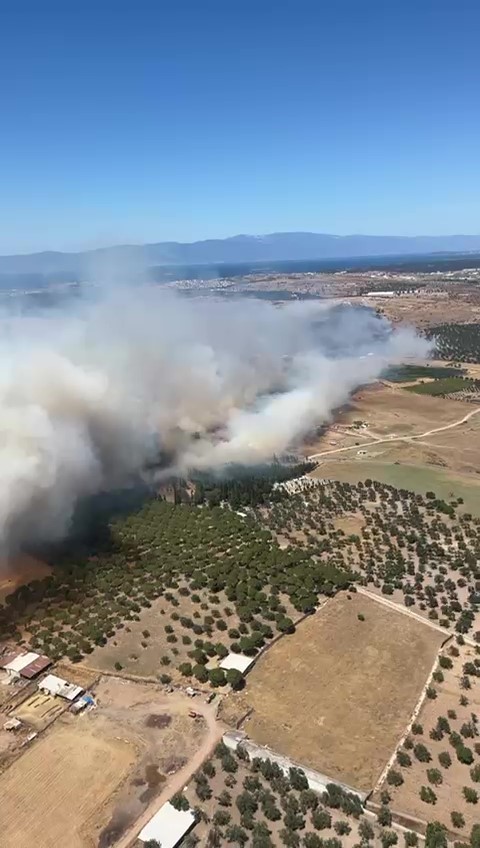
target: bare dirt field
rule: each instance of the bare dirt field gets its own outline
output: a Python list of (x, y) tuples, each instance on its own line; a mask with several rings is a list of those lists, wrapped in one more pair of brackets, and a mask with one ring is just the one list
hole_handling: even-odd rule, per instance
[[(362, 443), (372, 441), (372, 437), (409, 436), (421, 434), (427, 431), (456, 421), (473, 410), (473, 404), (424, 395), (417, 395), (393, 384), (377, 383), (357, 392), (346, 407), (339, 412), (335, 424), (316, 440), (309, 442), (304, 451), (309, 455), (335, 448), (348, 447), (353, 447), (349, 454), (361, 449)], [(356, 429), (353, 424), (359, 420), (367, 425), (366, 429)], [(454, 431), (458, 437), (462, 435), (462, 427)], [(329, 444), (334, 440), (336, 445)]]
[(95, 835), (97, 823), (104, 813), (103, 808), (117, 789), (135, 761), (135, 748), (128, 742), (118, 738), (105, 739), (91, 732), (86, 723), (65, 725), (57, 724), (50, 733), (34, 743), (3, 775), (0, 782), (2, 802), (2, 848), (50, 848), (54, 845), (67, 845), (71, 848), (85, 848), (96, 845)]
[[(1, 809), (7, 826), (1, 848), (49, 848), (53, 845), (68, 844), (69, 848), (107, 847), (114, 844), (148, 811), (152, 815), (162, 792), (172, 792), (171, 783), (194, 763), (196, 769), (220, 735), (214, 717), (214, 707), (198, 705), (199, 718), (194, 720), (187, 715), (193, 703), (187, 696), (175, 693), (169, 694), (154, 684), (144, 684), (108, 677), (100, 680), (93, 689), (98, 708), (78, 716), (64, 715), (28, 748), (21, 752), (0, 778), (0, 796), (9, 800)], [(18, 815), (22, 807), (28, 807), (28, 815)]]
[(473, 291), (461, 291), (457, 289), (453, 297), (446, 291), (425, 292), (393, 298), (370, 297), (366, 298), (351, 298), (353, 303), (359, 301), (364, 304), (379, 311), (395, 323), (406, 323), (422, 328), (433, 326), (444, 323), (447, 315), (449, 322), (460, 323), (480, 321), (480, 306), (477, 293)]
[[(475, 733), (475, 723), (471, 725), (472, 715), (478, 715), (480, 708), (480, 677), (470, 676), (471, 688), (466, 690), (461, 688), (462, 669), (466, 662), (472, 662), (476, 656), (474, 649), (467, 646), (460, 648), (460, 657), (451, 657), (451, 646), (446, 646), (442, 653), (453, 660), (453, 669), (442, 669), (445, 681), (434, 684), (437, 694), (436, 699), (426, 699), (418, 718), (417, 733), (410, 736), (413, 742), (425, 745), (431, 757), (430, 762), (420, 762), (412, 750), (408, 750), (412, 762), (410, 766), (402, 768), (397, 764), (394, 768), (401, 773), (404, 781), (399, 787), (387, 786), (392, 799), (392, 809), (409, 814), (426, 821), (434, 819), (439, 820), (450, 829), (466, 839), (473, 824), (480, 820), (479, 803), (467, 803), (462, 791), (464, 786), (469, 787), (480, 795), (480, 782), (472, 781), (471, 770), (477, 765), (480, 769), (480, 750), (475, 749), (480, 739)], [(451, 732), (455, 732), (461, 736), (463, 744), (470, 749), (473, 759), (472, 765), (461, 763), (451, 742)], [(438, 739), (430, 737), (435, 728), (439, 717), (448, 718), (449, 730)], [(421, 786), (430, 787), (436, 795), (435, 803), (427, 803), (420, 798)], [(460, 812), (465, 820), (465, 827), (454, 827), (450, 815), (452, 811)], [(431, 783), (427, 773), (431, 768), (440, 771), (440, 782)], [(448, 752), (452, 764), (445, 768), (439, 759), (442, 752)], [(473, 736), (463, 736), (462, 732), (468, 724), (472, 726)], [(463, 694), (469, 703), (461, 705), (460, 700)], [(374, 799), (378, 802), (380, 792)]]
[(238, 716), (248, 708), (254, 711), (242, 727), (255, 741), (360, 789), (367, 790), (373, 786), (406, 725), (430, 671), (443, 635), (358, 594), (347, 595), (342, 593), (329, 602), (316, 614), (306, 619), (292, 636), (281, 640), (261, 657), (248, 677), (245, 692), (229, 696), (223, 716), (232, 715), (236, 705)]

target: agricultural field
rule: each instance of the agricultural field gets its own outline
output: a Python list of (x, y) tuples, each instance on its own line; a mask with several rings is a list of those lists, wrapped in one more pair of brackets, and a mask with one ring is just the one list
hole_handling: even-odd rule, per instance
[[(391, 798), (392, 809), (425, 820), (438, 820), (458, 839), (467, 839), (473, 825), (480, 820), (480, 657), (473, 647), (450, 642), (441, 653), (431, 686), (427, 692), (427, 697), (410, 733), (399, 750), (396, 762), (388, 774), (381, 791), (387, 790)], [(382, 792), (378, 792), (374, 800), (379, 800)]]
[[(364, 587), (378, 592), (440, 625), (442, 629), (469, 635), (480, 642), (480, 573), (478, 562), (480, 556), (479, 519), (458, 511), (458, 502), (441, 500), (432, 489), (423, 496), (371, 480), (356, 484), (316, 481), (308, 477), (304, 490), (270, 506), (257, 508), (257, 517), (286, 545), (291, 543), (312, 551), (317, 559), (350, 570)], [(356, 522), (357, 532), (347, 534), (336, 522), (350, 517)]]
[(427, 395), (434, 397), (444, 397), (462, 392), (469, 392), (478, 391), (480, 384), (478, 381), (467, 378), (452, 376), (425, 382), (419, 382), (411, 386), (405, 387), (405, 390), (416, 394)]
[[(398, 831), (393, 823), (388, 805), (383, 806), (383, 825), (379, 824), (372, 815), (364, 811), (356, 796), (340, 791), (332, 784), (323, 798), (309, 790), (303, 771), (294, 768), (285, 776), (274, 763), (258, 759), (250, 761), (242, 749), (232, 752), (222, 742), (216, 748), (213, 756), (204, 763), (184, 792), (175, 796), (171, 801), (180, 808), (188, 806), (197, 810), (198, 822), (192, 833), (183, 840), (181, 848), (192, 848), (196, 845), (223, 846), (227, 844), (235, 846), (251, 845), (257, 848), (299, 848), (352, 848), (360, 843), (371, 848), (388, 848), (393, 845), (406, 846), (403, 833)], [(408, 845), (413, 846), (419, 844), (415, 834), (410, 833)]]
[[(323, 461), (311, 476), (316, 479), (325, 478), (353, 484), (364, 483), (366, 479), (371, 479), (398, 489), (405, 489), (425, 497), (427, 491), (434, 491), (438, 497), (446, 501), (461, 498), (463, 502), (458, 506), (458, 513), (468, 512), (480, 518), (480, 481), (470, 477), (451, 474), (447, 471), (430, 466), (409, 464), (410, 456), (406, 463), (395, 463), (394, 458), (405, 453), (405, 447), (393, 450), (393, 446), (388, 447), (387, 460), (380, 459), (360, 458), (355, 460), (345, 459), (340, 460), (336, 459)], [(445, 433), (441, 438), (445, 441)], [(419, 447), (413, 449), (419, 451)]]
[(416, 382), (422, 379), (439, 379), (453, 377), (459, 377), (466, 373), (465, 368), (456, 368), (445, 366), (437, 366), (428, 364), (424, 365), (408, 364), (404, 364), (396, 366), (391, 366), (382, 377), (392, 383), (401, 383)]
[(261, 657), (248, 676), (245, 691), (228, 696), (233, 702), (238, 701), (240, 710), (252, 710), (242, 728), (255, 741), (364, 792), (372, 788), (408, 720), (430, 671), (443, 636), (421, 623), (385, 608), (375, 601), (356, 593), (349, 595), (342, 593), (326, 603), (317, 614), (307, 618), (290, 638), (281, 640)]
[(35, 742), (0, 778), (0, 788), (2, 799), (2, 848), (49, 848), (53, 845), (68, 844), (69, 848), (86, 848), (96, 846), (99, 827), (105, 817), (112, 798), (126, 777), (136, 758), (134, 746), (119, 738), (103, 738), (90, 732), (85, 725), (61, 725), (58, 721), (52, 731)]
[[(197, 705), (198, 717), (194, 720), (188, 715), (193, 702), (183, 693), (167, 694), (160, 685), (139, 683), (112, 677), (102, 677), (92, 688), (98, 708), (75, 717), (68, 713), (61, 715), (66, 705), (56, 699), (41, 697), (44, 710), (57, 709), (56, 722), (28, 747), (18, 751), (0, 778), (0, 792), (3, 798), (12, 792), (12, 822), (8, 824), (7, 837), (13, 841), (1, 842), (3, 848), (22, 846), (66, 844), (80, 848), (109, 848), (157, 804), (162, 793), (173, 791), (171, 782), (182, 778), (183, 771), (209, 754), (220, 735), (212, 707), (202, 704)], [(59, 823), (52, 822), (52, 829), (45, 828), (40, 809), (45, 804), (52, 811), (49, 792), (58, 797), (58, 807), (70, 807), (75, 796), (82, 799), (77, 820), (66, 812), (59, 813)], [(30, 698), (14, 713), (31, 727), (40, 722)], [(15, 811), (24, 805), (31, 809), (29, 796), (32, 792), (34, 801), (31, 813), (19, 826)], [(37, 820), (43, 825), (44, 836), (37, 842)], [(57, 841), (56, 832), (62, 826), (62, 840)], [(54, 809), (50, 814), (53, 820), (56, 814)], [(78, 665), (74, 670), (83, 673)]]
[(480, 323), (443, 323), (429, 328), (427, 334), (435, 342), (436, 358), (452, 360), (456, 362), (467, 362), (480, 363)]
[[(66, 550), (63, 556), (57, 555), (53, 572), (46, 580), (18, 588), (0, 610), (0, 633), (4, 639), (26, 644), (56, 659), (65, 656), (76, 663), (93, 654), (95, 646), (104, 647), (111, 640), (112, 649), (119, 647), (120, 660), (113, 651), (111, 670), (120, 670), (127, 658), (135, 670), (154, 671), (167, 683), (171, 668), (177, 667), (184, 676), (219, 685), (226, 684), (226, 675), (218, 668), (206, 673), (205, 666), (209, 659), (224, 657), (229, 649), (254, 654), (276, 634), (293, 630), (292, 613), (300, 614), (316, 605), (321, 591), (332, 592), (336, 586), (347, 586), (351, 576), (331, 563), (313, 561), (308, 550), (290, 548), (282, 550), (270, 532), (251, 517), (218, 507), (170, 504), (160, 500), (149, 500), (135, 513), (113, 520), (97, 541), (93, 553), (80, 547)], [(150, 630), (141, 619), (142, 609), (152, 611), (165, 635), (160, 654), (149, 636)], [(132, 622), (139, 622), (134, 642), (129, 642)], [(150, 647), (149, 660), (142, 666), (139, 656)]]

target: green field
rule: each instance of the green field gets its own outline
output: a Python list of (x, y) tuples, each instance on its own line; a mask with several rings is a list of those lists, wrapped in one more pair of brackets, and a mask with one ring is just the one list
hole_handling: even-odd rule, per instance
[(370, 478), (398, 488), (404, 488), (424, 495), (428, 491), (434, 491), (437, 497), (447, 501), (457, 497), (462, 497), (464, 501), (462, 510), (480, 516), (480, 476), (478, 482), (457, 476), (451, 476), (446, 472), (423, 466), (412, 466), (404, 464), (396, 465), (391, 463), (371, 462), (361, 460), (356, 462), (332, 461), (320, 464), (314, 475), (320, 478), (324, 477), (341, 481), (354, 483)]
[(403, 364), (401, 365), (392, 366), (384, 373), (384, 378), (389, 381), (394, 383), (413, 382), (423, 378), (439, 379), (460, 376), (465, 373), (465, 369), (442, 366), (417, 365), (411, 364)]
[(465, 390), (475, 388), (478, 381), (470, 379), (464, 379), (461, 377), (449, 377), (447, 378), (439, 379), (432, 382), (418, 384), (406, 387), (405, 390), (414, 393), (435, 396), (440, 396)]

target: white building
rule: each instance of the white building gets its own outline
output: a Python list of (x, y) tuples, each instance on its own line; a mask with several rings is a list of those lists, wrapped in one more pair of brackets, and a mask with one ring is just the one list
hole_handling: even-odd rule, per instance
[(74, 701), (79, 695), (83, 694), (84, 690), (80, 687), (52, 674), (49, 674), (38, 683), (38, 688), (43, 692), (53, 696), (58, 696), (70, 701)]
[(185, 811), (175, 809), (171, 803), (167, 801), (141, 831), (138, 837), (143, 843), (149, 840), (156, 840), (161, 846), (161, 848), (174, 848), (180, 841), (191, 829), (195, 824), (195, 818), (194, 814), (191, 810)]
[(223, 659), (219, 665), (219, 667), (226, 671), (231, 669), (235, 669), (239, 671), (244, 675), (253, 663), (255, 658), (246, 656), (245, 654), (231, 652)]

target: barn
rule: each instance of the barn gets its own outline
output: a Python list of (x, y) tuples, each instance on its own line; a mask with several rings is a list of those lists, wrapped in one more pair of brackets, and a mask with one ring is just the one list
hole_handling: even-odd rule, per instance
[(163, 848), (175, 848), (187, 833), (194, 827), (196, 820), (193, 811), (189, 810), (177, 810), (170, 802), (166, 802), (141, 831), (138, 838), (144, 843), (154, 839)]
[(31, 651), (20, 651), (18, 650), (3, 654), (0, 658), (0, 668), (12, 679), (17, 679), (20, 677), (29, 680), (33, 679), (52, 664), (52, 661), (47, 657)]

